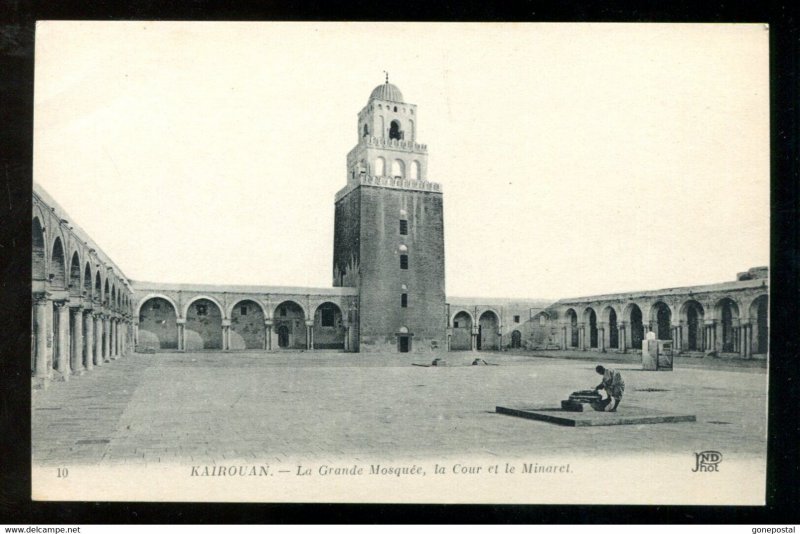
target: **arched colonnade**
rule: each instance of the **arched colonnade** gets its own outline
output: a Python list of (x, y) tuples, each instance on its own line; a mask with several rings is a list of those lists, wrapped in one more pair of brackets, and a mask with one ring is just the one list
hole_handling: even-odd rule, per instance
[(736, 354), (744, 358), (765, 354), (768, 350), (769, 299), (766, 287), (746, 291), (704, 295), (684, 295), (665, 298), (648, 298), (629, 300), (604, 301), (600, 300), (578, 303), (563, 302), (547, 312), (551, 320), (555, 320), (560, 328), (560, 346), (567, 350), (629, 351), (641, 349), (641, 343), (648, 332), (653, 332), (659, 340), (671, 341), (673, 350), (679, 353), (701, 352), (723, 354)]
[(189, 351), (204, 350), (267, 350), (300, 349), (304, 350), (331, 349), (350, 351), (357, 351), (356, 322), (356, 302), (354, 296), (296, 295), (232, 293), (225, 292), (187, 293), (144, 291), (136, 305), (136, 346), (144, 349)]
[(99, 250), (81, 230), (71, 225), (60, 208), (51, 201), (42, 197), (34, 186), (32, 217), (32, 297), (31, 322), (31, 369), (35, 388), (44, 387), (51, 379), (68, 380), (70, 376), (83, 373), (125, 355), (132, 345), (134, 336), (132, 314), (134, 295), (132, 287), (125, 276), (103, 252)]

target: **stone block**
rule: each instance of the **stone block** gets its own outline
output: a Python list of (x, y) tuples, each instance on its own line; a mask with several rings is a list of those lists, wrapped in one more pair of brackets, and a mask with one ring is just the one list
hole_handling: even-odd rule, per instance
[(496, 406), (496, 413), (552, 423), (563, 426), (577, 427), (594, 426), (632, 425), (685, 422), (696, 422), (696, 415), (665, 413), (633, 406), (622, 406), (618, 412), (603, 412), (591, 411), (575, 412), (553, 407), (532, 406), (528, 407), (512, 407)]

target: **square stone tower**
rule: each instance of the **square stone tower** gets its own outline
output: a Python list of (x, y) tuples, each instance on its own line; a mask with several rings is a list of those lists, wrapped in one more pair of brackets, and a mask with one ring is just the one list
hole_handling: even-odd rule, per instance
[(367, 104), (358, 114), (358, 143), (347, 156), (347, 185), (336, 194), (333, 271), (333, 286), (358, 287), (359, 294), (358, 318), (357, 350), (368, 352), (428, 352), (439, 349), (446, 350), (446, 326), (443, 217), (441, 185), (427, 180), (427, 146), (416, 142), (417, 106), (405, 102), (399, 89), (387, 80), (372, 91)]

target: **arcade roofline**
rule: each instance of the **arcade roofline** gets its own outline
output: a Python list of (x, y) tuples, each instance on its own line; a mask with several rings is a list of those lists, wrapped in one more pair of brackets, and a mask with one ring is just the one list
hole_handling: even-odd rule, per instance
[(680, 287), (641, 291), (634, 291), (561, 299), (553, 303), (553, 306), (606, 300), (616, 300), (646, 297), (657, 297), (673, 295), (690, 296), (696, 294), (711, 293), (721, 291), (727, 291), (744, 290), (758, 288), (769, 288), (769, 281), (765, 278), (749, 280), (733, 281), (712, 284)]
[(358, 296), (358, 289), (353, 287), (331, 287), (327, 288), (283, 286), (249, 285), (230, 285), (178, 283), (161, 283), (131, 280), (131, 286), (135, 292), (158, 291), (212, 292), (269, 294), (292, 295), (350, 296)]
[(46, 206), (50, 208), (53, 214), (61, 221), (64, 226), (89, 248), (94, 250), (97, 258), (107, 265), (112, 267), (123, 280), (132, 283), (130, 279), (124, 272), (102, 249), (74, 219), (54, 199), (41, 185), (34, 181), (32, 190), (33, 196)]

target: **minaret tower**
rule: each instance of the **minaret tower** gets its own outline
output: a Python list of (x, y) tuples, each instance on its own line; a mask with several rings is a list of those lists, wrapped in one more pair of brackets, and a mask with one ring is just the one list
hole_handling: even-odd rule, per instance
[(446, 350), (446, 325), (442, 193), (439, 184), (427, 180), (427, 145), (417, 143), (418, 118), (416, 105), (405, 102), (401, 91), (388, 81), (388, 73), (385, 82), (374, 89), (363, 109), (359, 112), (357, 125), (358, 141), (347, 157), (347, 185), (336, 194), (333, 277), (334, 286), (358, 287), (359, 293), (357, 349), (366, 352), (428, 352), (439, 349)]

